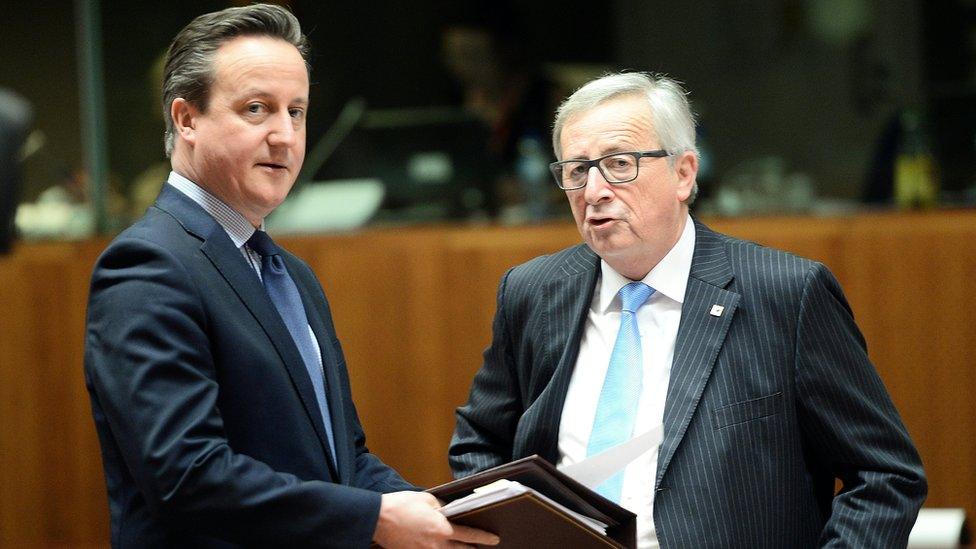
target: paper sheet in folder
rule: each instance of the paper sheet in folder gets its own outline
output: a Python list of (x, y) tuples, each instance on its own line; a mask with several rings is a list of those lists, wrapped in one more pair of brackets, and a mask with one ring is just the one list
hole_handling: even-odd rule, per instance
[(635, 548), (635, 515), (564, 474), (539, 456), (531, 456), (428, 490), (447, 504), (442, 510), (455, 523), (476, 527), (496, 533), (501, 539), (500, 548), (550, 547), (597, 548)]

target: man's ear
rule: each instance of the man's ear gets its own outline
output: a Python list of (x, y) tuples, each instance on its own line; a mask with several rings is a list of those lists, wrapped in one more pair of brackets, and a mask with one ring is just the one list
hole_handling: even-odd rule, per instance
[(175, 98), (171, 104), (170, 113), (174, 128), (174, 133), (191, 146), (195, 144), (195, 138), (196, 118), (200, 114), (198, 109), (184, 98)]
[(677, 192), (679, 201), (683, 202), (688, 199), (695, 184), (699, 165), (697, 155), (691, 151), (685, 151), (675, 160), (675, 171), (677, 182)]

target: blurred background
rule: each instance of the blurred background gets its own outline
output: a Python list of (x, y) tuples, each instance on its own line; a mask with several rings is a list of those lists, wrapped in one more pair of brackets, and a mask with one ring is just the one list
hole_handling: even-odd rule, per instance
[[(579, 84), (606, 71), (624, 69), (661, 71), (685, 82), (699, 118), (699, 140), (703, 155), (700, 213), (730, 215), (803, 211), (825, 213), (867, 206), (973, 205), (976, 197), (976, 1), (787, 0), (705, 1), (683, 6), (636, 0), (617, 0), (596, 6), (586, 2), (457, 2), (419, 0), (406, 8), (393, 2), (349, 3), (291, 2), (312, 41), (312, 96), (306, 169), (294, 198), (313, 205), (331, 190), (362, 201), (362, 210), (335, 224), (397, 224), (452, 220), (516, 224), (569, 215), (543, 166), (552, 160), (549, 129), (553, 107)], [(159, 92), (163, 53), (173, 35), (195, 15), (229, 5), (218, 1), (131, 2), (58, 0), (32, 5), (8, 1), (0, 55), (0, 86), (21, 96), (33, 107), (34, 119), (22, 151), (23, 184), (17, 197), (17, 225), (25, 238), (80, 237), (122, 228), (151, 204), (168, 168), (161, 146), (163, 128)], [(293, 219), (282, 229), (321, 229), (314, 219)], [(317, 192), (321, 181), (350, 183)]]
[[(610, 0), (338, 2), (288, 1), (313, 44), (307, 164), (290, 198), (267, 223), (313, 266), (329, 294), (350, 367), (356, 399), (373, 449), (416, 482), (430, 485), (448, 480), (446, 453), (454, 407), (462, 403), (488, 337), (496, 280), (510, 265), (579, 241), (563, 196), (545, 167), (553, 158), (550, 129), (554, 107), (581, 83), (613, 69), (665, 72), (686, 84), (698, 122), (701, 197), (692, 210), (714, 228), (825, 261), (843, 283), (876, 363), (918, 445), (933, 482), (930, 505), (976, 510), (976, 405), (968, 396), (975, 384), (976, 335), (966, 314), (976, 258), (976, 0), (709, 0), (687, 3)], [(176, 32), (197, 15), (236, 4), (216, 1), (125, 2), (117, 0), (1, 1), (0, 52), (0, 300), (7, 305), (0, 330), (0, 546), (105, 545), (108, 519), (98, 453), (81, 374), (84, 307), (91, 265), (111, 237), (150, 206), (168, 172), (159, 91), (164, 50)], [(383, 314), (391, 335), (380, 345), (366, 339), (367, 306)]]

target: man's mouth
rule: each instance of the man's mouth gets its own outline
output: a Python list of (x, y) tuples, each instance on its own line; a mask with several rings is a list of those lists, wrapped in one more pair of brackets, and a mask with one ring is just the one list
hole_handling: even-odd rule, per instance
[(612, 217), (594, 216), (587, 219), (587, 223), (591, 226), (595, 228), (600, 228), (606, 226), (616, 220)]
[(271, 162), (264, 162), (256, 164), (260, 167), (276, 170), (282, 170), (287, 169), (287, 165), (283, 164)]

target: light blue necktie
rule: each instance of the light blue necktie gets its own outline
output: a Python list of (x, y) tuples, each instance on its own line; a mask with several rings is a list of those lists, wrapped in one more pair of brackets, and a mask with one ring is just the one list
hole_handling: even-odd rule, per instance
[[(624, 286), (619, 293), (622, 303), (620, 326), (600, 396), (587, 449), (587, 456), (595, 455), (629, 440), (632, 436), (642, 384), (643, 364), (640, 337), (636, 316), (637, 309), (656, 291), (642, 282), (633, 282)], [(597, 492), (612, 501), (619, 502), (623, 483), (623, 470), (597, 487)]]
[(277, 246), (266, 232), (257, 230), (246, 243), (262, 257), (261, 268), (263, 284), (297, 347), (309, 374), (320, 410), (333, 460), (336, 459), (334, 438), (331, 417), (325, 391), (324, 371), (320, 357), (313, 344), (306, 314), (297, 286), (288, 273)]

